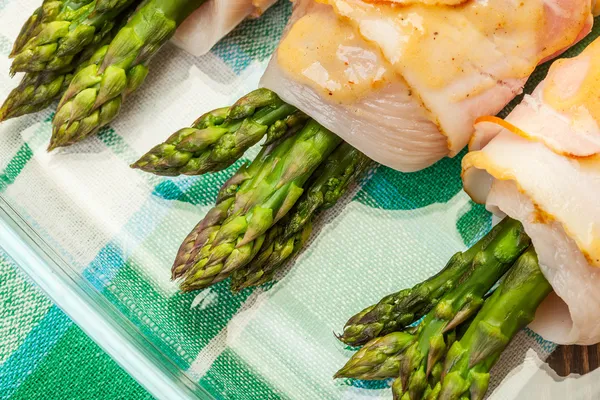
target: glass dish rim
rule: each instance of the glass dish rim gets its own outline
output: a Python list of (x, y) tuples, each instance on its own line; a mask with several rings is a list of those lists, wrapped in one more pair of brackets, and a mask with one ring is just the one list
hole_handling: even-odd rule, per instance
[[(160, 399), (170, 399), (179, 398), (209, 400), (215, 399), (200, 384), (196, 382), (182, 370), (153, 343), (124, 315), (86, 280), (78, 277), (75, 271), (69, 264), (21, 215), (4, 195), (0, 192), (0, 247), (33, 282), (101, 348), (154, 397)], [(121, 344), (114, 341), (121, 338)]]

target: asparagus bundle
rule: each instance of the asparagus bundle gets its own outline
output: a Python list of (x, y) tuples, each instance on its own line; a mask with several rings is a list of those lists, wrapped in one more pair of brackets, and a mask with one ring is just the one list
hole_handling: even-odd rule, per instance
[(245, 151), (267, 135), (267, 144), (273, 143), (287, 133), (301, 128), (308, 117), (293, 107), (283, 102), (275, 93), (265, 89), (258, 89), (241, 98), (233, 106), (214, 110), (202, 116), (189, 128), (181, 129), (168, 138), (165, 142), (156, 146), (131, 166), (157, 175), (174, 176), (182, 174), (189, 175), (199, 175), (225, 169), (242, 156)]
[(499, 224), (468, 250), (464, 252), (457, 252), (440, 272), (427, 280), (415, 286), (387, 296), (382, 299), (376, 304), (368, 307), (350, 318), (344, 328), (343, 334), (339, 336), (340, 340), (349, 345), (354, 346), (362, 345), (376, 337), (383, 336), (389, 333), (403, 329), (419, 319), (430, 311), (448, 291), (456, 287), (465, 273), (470, 269), (475, 258), (480, 252), (484, 250), (502, 229), (502, 224)]
[[(102, 62), (97, 65), (90, 65), (78, 72), (73, 78), (61, 101), (53, 122), (53, 132), (49, 150), (77, 142), (95, 133), (118, 115), (124, 97), (138, 88), (143, 82), (148, 72), (147, 62), (164, 45), (187, 16), (206, 1), (204, 0), (146, 0), (111, 42)], [(99, 6), (111, 9), (111, 5), (123, 5), (123, 1), (99, 2)]]
[(472, 272), (465, 278), (463, 282), (445, 296), (441, 300), (425, 317), (423, 321), (419, 326), (416, 341), (405, 353), (400, 365), (400, 375), (392, 387), (395, 398), (400, 399), (407, 392), (410, 399), (419, 399), (424, 393), (428, 386), (427, 379), (434, 365), (440, 361), (448, 346), (444, 334), (457, 326), (475, 314), (482, 305), (484, 296), (511, 266), (519, 256), (530, 244), (530, 239), (524, 232), (522, 225), (518, 221), (507, 219), (503, 222), (503, 228), (486, 248), (473, 259)]
[(451, 346), (444, 364), (443, 379), (434, 391), (439, 393), (439, 400), (457, 400), (467, 397), (473, 400), (482, 400), (488, 388), (490, 370), (516, 333), (531, 322), (534, 318), (536, 309), (553, 289), (541, 272), (535, 251), (531, 246), (518, 260), (512, 269), (493, 294), (486, 302), (463, 337)]
[(197, 175), (224, 169), (240, 158), (247, 149), (266, 136), (266, 141), (260, 153), (252, 163), (243, 166), (225, 183), (217, 198), (216, 205), (185, 239), (179, 250), (172, 268), (172, 279), (182, 279), (181, 288), (185, 291), (202, 289), (232, 276), (232, 290), (237, 291), (270, 281), (283, 264), (303, 248), (312, 232), (312, 222), (319, 212), (334, 205), (350, 186), (372, 163), (366, 156), (346, 143), (298, 110), (282, 101), (275, 93), (265, 89), (258, 89), (241, 98), (233, 105), (208, 112), (195, 121), (192, 127), (182, 129), (141, 157), (132, 167), (158, 175), (175, 176), (182, 174)]
[(319, 212), (334, 205), (348, 188), (366, 169), (372, 163), (368, 158), (327, 130), (301, 112), (285, 103), (274, 93), (265, 89), (258, 89), (239, 99), (234, 105), (214, 110), (203, 115), (189, 128), (182, 129), (141, 157), (132, 167), (158, 175), (175, 176), (180, 174), (195, 175), (222, 170), (237, 160), (250, 147), (266, 136), (266, 141), (260, 153), (252, 163), (243, 166), (228, 180), (219, 193), (216, 205), (185, 239), (179, 250), (172, 268), (172, 279), (182, 279), (181, 289), (185, 291), (202, 289), (233, 275), (232, 290), (236, 291), (268, 282), (285, 262), (304, 247), (312, 230), (312, 221)]
[[(94, 1), (73, 1), (47, 2), (28, 20), (16, 41), (12, 55), (13, 61), (10, 72), (26, 72), (59, 71), (63, 70), (73, 63), (74, 57), (82, 51), (89, 45), (98, 44), (112, 29), (118, 16), (126, 7), (135, 1), (125, 0), (113, 1), (98, 0)], [(44, 10), (44, 6), (48, 7), (50, 3), (54, 3), (51, 10)]]
[(472, 247), (478, 249), (468, 268), (459, 272), (459, 284), (445, 294), (411, 333), (392, 333), (382, 338), (373, 339), (360, 351), (337, 373), (335, 377), (351, 377), (384, 379), (398, 370), (398, 377), (392, 386), (395, 398), (409, 399), (434, 398), (440, 388), (437, 384), (441, 378), (442, 363), (448, 349), (456, 337), (455, 329), (475, 315), (483, 303), (485, 294), (508, 269), (529, 245), (530, 241), (519, 222), (507, 218), (485, 238)]
[[(181, 289), (187, 291), (205, 288), (228, 277), (235, 270), (245, 265), (254, 258), (264, 242), (267, 231), (288, 213), (303, 193), (303, 188), (308, 179), (329, 154), (342, 142), (338, 137), (315, 122), (310, 120), (300, 132), (275, 144), (271, 151), (265, 151), (244, 171), (251, 174), (239, 187), (228, 210), (226, 219), (220, 224), (211, 227), (216, 231), (202, 247), (194, 250), (194, 255), (181, 250), (173, 269), (179, 269), (181, 260), (192, 264), (186, 271)], [(197, 236), (196, 228), (190, 235)], [(184, 243), (191, 241), (190, 236)]]
[(232, 277), (232, 290), (238, 291), (248, 287), (256, 286), (269, 282), (285, 262), (299, 252), (305, 245), (312, 231), (312, 222), (319, 212), (335, 205), (340, 198), (346, 191), (351, 183), (356, 181), (372, 163), (370, 159), (347, 143), (342, 143), (313, 175), (307, 189), (289, 214), (269, 230), (264, 244), (257, 256), (246, 266), (235, 271)]

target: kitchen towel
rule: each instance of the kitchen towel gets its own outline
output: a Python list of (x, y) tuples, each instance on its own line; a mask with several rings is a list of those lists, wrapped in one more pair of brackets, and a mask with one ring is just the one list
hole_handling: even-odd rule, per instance
[(60, 399), (69, 400), (128, 399), (135, 400), (153, 398), (89, 338), (31, 282), (4, 251), (0, 248), (0, 399), (45, 400)]

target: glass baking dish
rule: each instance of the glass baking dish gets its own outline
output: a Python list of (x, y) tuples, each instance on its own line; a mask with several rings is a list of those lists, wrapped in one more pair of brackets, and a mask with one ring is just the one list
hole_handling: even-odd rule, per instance
[[(462, 192), (459, 157), (444, 160), (421, 173), (404, 174), (382, 167), (372, 171), (338, 206), (324, 214), (309, 247), (294, 260), (293, 266), (273, 285), (231, 295), (227, 281), (201, 292), (181, 294), (170, 280), (170, 265), (182, 239), (212, 205), (219, 188), (244, 160), (223, 172), (207, 176), (169, 179), (152, 176), (128, 168), (142, 153), (207, 110), (229, 104), (255, 87), (291, 11), (287, 2), (280, 2), (259, 20), (244, 23), (205, 57), (194, 58), (169, 45), (152, 62), (150, 79), (138, 93), (131, 97), (118, 120), (95, 138), (48, 155), (45, 149), (50, 135), (51, 110), (0, 124), (0, 244), (75, 322), (157, 398), (244, 399), (356, 399), (392, 398), (386, 382), (333, 381), (332, 375), (353, 352), (334, 338), (349, 316), (389, 293), (412, 285), (441, 269), (452, 254), (474, 242), (492, 226), (491, 215)], [(493, 388), (533, 353), (543, 359), (554, 347), (529, 331), (520, 333), (495, 370)], [(22, 21), (34, 0), (10, 2), (0, 12), (0, 20)], [(16, 22), (1, 27), (2, 40), (11, 41), (19, 27)], [(15, 83), (4, 74), (0, 77), (0, 93), (4, 96)], [(8, 46), (2, 46), (0, 66), (8, 70)]]

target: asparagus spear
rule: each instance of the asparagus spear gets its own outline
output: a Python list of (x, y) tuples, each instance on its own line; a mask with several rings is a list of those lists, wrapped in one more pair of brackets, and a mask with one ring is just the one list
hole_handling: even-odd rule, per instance
[[(117, 32), (119, 27), (115, 27), (102, 41), (96, 45), (88, 46), (81, 54), (77, 56), (78, 61), (67, 67), (62, 71), (50, 71), (26, 73), (17, 88), (13, 89), (0, 109), (0, 122), (23, 115), (40, 111), (48, 107), (53, 101), (58, 100), (66, 90), (72, 80), (74, 73), (92, 64), (98, 65), (103, 59), (108, 47), (107, 45)], [(126, 20), (128, 14), (126, 12), (122, 19)]]
[(53, 122), (53, 132), (49, 150), (75, 143), (95, 133), (118, 115), (124, 96), (136, 90), (143, 82), (148, 72), (147, 62), (174, 33), (179, 24), (206, 0), (148, 0), (136, 11), (125, 26), (119, 32), (109, 46), (106, 56), (100, 65), (90, 65), (76, 74), (61, 101)]
[(209, 114), (216, 117), (211, 124), (206, 124), (206, 115), (199, 118), (191, 128), (184, 128), (175, 133), (163, 143), (156, 146), (131, 166), (157, 175), (176, 176), (180, 174), (191, 175), (198, 175), (225, 169), (239, 159), (247, 149), (255, 144), (270, 131), (279, 133), (280, 128), (285, 132), (305, 122), (300, 118), (289, 118), (299, 113), (294, 107), (282, 102), (275, 93), (267, 89), (257, 89), (242, 98), (231, 107), (215, 110)]
[(210, 171), (205, 166), (204, 158), (194, 157), (194, 152), (180, 150), (184, 148), (188, 149), (193, 146), (201, 154), (226, 131), (222, 126), (226, 119), (229, 112), (229, 107), (213, 110), (203, 115), (195, 121), (191, 128), (184, 128), (174, 133), (164, 142), (154, 147), (130, 167), (163, 176), (177, 176), (181, 174), (194, 175), (193, 169), (205, 168), (205, 173)]
[(521, 224), (517, 221), (507, 218), (502, 223), (502, 229), (490, 243), (487, 247), (478, 253), (473, 260), (472, 266), (463, 282), (445, 295), (440, 301), (425, 317), (418, 327), (416, 333), (417, 339), (402, 355), (400, 363), (400, 372), (399, 377), (392, 387), (395, 399), (407, 398), (412, 399), (421, 399), (428, 386), (428, 377), (433, 367), (445, 352), (448, 344), (445, 337), (446, 333), (452, 330), (476, 313), (483, 303), (484, 296), (509, 268), (530, 244), (530, 239), (525, 233)]
[(536, 253), (531, 246), (517, 261), (507, 276), (494, 293), (486, 302), (461, 340), (454, 343), (448, 353), (444, 368), (444, 376), (439, 393), (439, 400), (456, 400), (468, 397), (473, 400), (483, 400), (488, 387), (490, 370), (516, 333), (532, 321), (536, 310), (552, 289), (540, 270)]
[(186, 274), (199, 251), (203, 249), (207, 243), (213, 242), (221, 224), (226, 220), (228, 211), (233, 202), (234, 198), (229, 198), (219, 203), (208, 212), (204, 219), (200, 221), (186, 238), (182, 244), (179, 250), (172, 268), (172, 279), (174, 280), (179, 278)]
[(312, 219), (317, 212), (332, 207), (346, 191), (351, 184), (357, 180), (373, 162), (369, 158), (349, 144), (344, 142), (331, 155), (316, 173), (306, 193), (299, 202), (285, 229), (284, 237), (290, 237), (301, 230), (306, 223)]
[(264, 241), (266, 232), (291, 209), (303, 192), (303, 187), (307, 180), (328, 155), (340, 144), (341, 140), (335, 135), (311, 119), (299, 133), (282, 141), (267, 155), (263, 165), (255, 176), (241, 184), (235, 196), (235, 200), (229, 211), (229, 217), (221, 226), (213, 241), (204, 246), (209, 246), (206, 257), (201, 249), (181, 286), (181, 290), (188, 291), (202, 289), (226, 278), (235, 270), (246, 264), (255, 256)]
[(92, 2), (94, 0), (44, 0), (42, 5), (30, 16), (21, 29), (20, 33), (16, 39), (10, 54), (11, 58), (20, 52), (27, 43), (41, 31), (41, 27), (47, 23), (55, 20), (58, 16), (63, 15), (69, 10), (75, 10)]
[(276, 225), (268, 231), (265, 240), (259, 252), (249, 265), (238, 269), (232, 274), (231, 289), (234, 293), (247, 288), (261, 285), (270, 282), (273, 278), (275, 274), (286, 261), (296, 255), (305, 245), (308, 241), (312, 232), (312, 223), (308, 222), (304, 225), (301, 231), (288, 238), (284, 237), (284, 230), (286, 223)]
[(308, 184), (308, 188), (290, 213), (288, 217), (284, 218), (270, 230), (260, 252), (250, 264), (243, 268), (236, 270), (232, 277), (232, 290), (237, 291), (248, 287), (260, 285), (268, 282), (281, 266), (303, 248), (309, 237), (312, 230), (312, 221), (318, 212), (333, 206), (346, 191), (350, 184), (354, 182), (372, 164), (370, 159), (347, 143), (342, 143), (315, 172)]
[[(380, 380), (397, 377), (400, 372), (400, 362), (403, 352), (411, 345), (415, 342), (416, 338), (414, 334), (404, 331), (399, 332), (394, 332), (371, 340), (356, 353), (351, 358), (342, 369), (335, 374), (333, 378), (351, 378), (365, 380)], [(473, 320), (469, 320), (447, 334), (448, 347), (456, 340), (462, 337)], [(438, 382), (443, 368), (442, 362), (438, 362), (434, 367), (431, 374), (430, 379), (434, 384)]]
[[(172, 269), (172, 280), (178, 279), (184, 276), (193, 264), (196, 256), (201, 249), (208, 250), (211, 248), (204, 245), (214, 242), (215, 235), (228, 216), (229, 210), (233, 204), (235, 194), (241, 184), (252, 179), (261, 169), (265, 162), (270, 161), (270, 154), (273, 150), (275, 146), (264, 146), (251, 164), (242, 166), (234, 176), (224, 184), (217, 199), (217, 205), (210, 210), (202, 221), (191, 231), (182, 244), (175, 259)], [(209, 121), (214, 117), (207, 113), (205, 116)]]
[(96, 0), (96, 6), (94, 12), (103, 14), (108, 13), (116, 9), (122, 9), (132, 2), (128, 0)]
[(361, 345), (376, 337), (385, 335), (392, 332), (401, 330), (419, 319), (430, 311), (447, 292), (456, 287), (467, 270), (469, 270), (475, 257), (488, 246), (501, 230), (506, 221), (495, 227), (485, 236), (465, 252), (457, 252), (439, 273), (425, 281), (411, 288), (405, 289), (385, 297), (376, 304), (368, 307), (349, 319), (344, 328), (343, 334), (339, 336), (340, 340), (349, 345), (356, 346)]
[(36, 33), (21, 48), (19, 52), (14, 54), (11, 69), (12, 73), (21, 72), (60, 71), (72, 64), (74, 57), (82, 51), (89, 45), (97, 44), (114, 28), (114, 21), (119, 15), (133, 0), (120, 1), (112, 8), (107, 9), (100, 13), (96, 7), (97, 2), (64, 2), (63, 7), (53, 20), (42, 24), (36, 29)]
[[(55, 15), (49, 16), (45, 12), (44, 6), (48, 3), (45, 0), (41, 7), (37, 8), (32, 14), (26, 21), (22, 27), (19, 34), (14, 42), (12, 50), (9, 57), (12, 57), (18, 53), (31, 38), (42, 22), (45, 22), (44, 19), (53, 19)], [(60, 2), (52, 2), (52, 5), (55, 6), (60, 4)], [(54, 7), (53, 7), (49, 10), (53, 14)]]
[(27, 73), (16, 88), (12, 90), (0, 109), (0, 122), (13, 118), (40, 111), (46, 108), (64, 92), (68, 86), (73, 75), (71, 70), (66, 72), (50, 72)]
[[(273, 166), (278, 165), (289, 150), (294, 141), (291, 138), (283, 143), (268, 151), (263, 150), (255, 160), (247, 167), (243, 166), (241, 170), (234, 178), (238, 176), (239, 186), (237, 181), (228, 181), (221, 190), (221, 193), (226, 192), (231, 192), (233, 188), (237, 187), (235, 194), (226, 196), (219, 196), (217, 204), (229, 200), (231, 205), (227, 210), (226, 214), (229, 217), (233, 210), (237, 207), (236, 202), (238, 193), (251, 193), (253, 189), (263, 180)], [(210, 239), (201, 248), (196, 250), (195, 254), (189, 253), (185, 256), (189, 259), (189, 265), (186, 269), (186, 273), (184, 279), (183, 285), (185, 281), (190, 279), (190, 275), (199, 273), (199, 277), (210, 273), (211, 271), (204, 272), (204, 268), (208, 262), (209, 256), (218, 251), (215, 244), (216, 235), (212, 235)], [(235, 244), (229, 244), (223, 247), (222, 253), (229, 254), (233, 252), (235, 248)], [(207, 280), (203, 280), (199, 283), (210, 285), (214, 279), (214, 275), (210, 275)], [(225, 223), (231, 219), (226, 218), (222, 223), (215, 225), (215, 229), (219, 232)], [(220, 273), (224, 274), (222, 262), (216, 266), (215, 273)], [(217, 212), (214, 208), (207, 215), (207, 217)], [(252, 251), (252, 247), (246, 246), (246, 249)], [(186, 241), (191, 239), (189, 235)], [(260, 198), (264, 200), (265, 195)], [(190, 235), (194, 235), (193, 231)]]
[(406, 332), (393, 332), (384, 336), (373, 339), (364, 346), (356, 353), (352, 357), (346, 364), (346, 365), (335, 374), (333, 378), (353, 378), (365, 380), (378, 380), (397, 377), (400, 370), (400, 360), (403, 353), (416, 339), (414, 335)]

